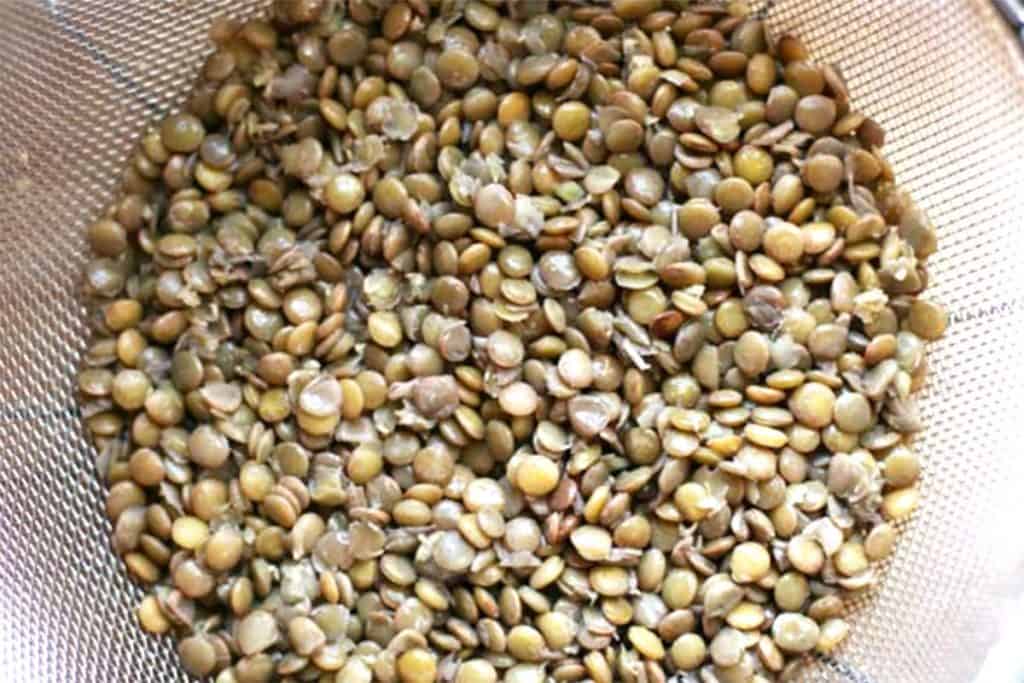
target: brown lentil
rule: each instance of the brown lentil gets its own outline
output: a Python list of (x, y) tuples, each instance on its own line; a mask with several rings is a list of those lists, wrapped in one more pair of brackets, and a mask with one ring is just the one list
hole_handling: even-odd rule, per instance
[(694, 679), (769, 681), (789, 674), (807, 652), (829, 653), (847, 637), (841, 598), (875, 580), (872, 565), (892, 554), (898, 522), (919, 505), (922, 459), (908, 441), (923, 426), (912, 395), (925, 381), (924, 343), (942, 337), (950, 321), (941, 306), (921, 297), (936, 231), (904, 193), (894, 190), (878, 125), (852, 109), (836, 69), (817, 64), (793, 35), (772, 40), (748, 6), (630, 0), (588, 6), (558, 1), (540, 13), (490, 1), (382, 3), (275, 2), (270, 19), (218, 26), (197, 98), (145, 134), (127, 174), (126, 195), (89, 226), (86, 283), (97, 336), (78, 381), (85, 425), (102, 451), (114, 545), (132, 576), (151, 587), (136, 613), (146, 632), (179, 634), (178, 652), (188, 673), (218, 680), (300, 680), (489, 683)]

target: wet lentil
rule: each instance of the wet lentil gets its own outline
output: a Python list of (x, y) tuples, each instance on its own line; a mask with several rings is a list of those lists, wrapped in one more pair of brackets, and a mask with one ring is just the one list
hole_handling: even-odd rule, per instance
[(218, 26), (200, 97), (147, 132), (132, 163), (126, 194), (87, 229), (94, 258), (85, 277), (98, 338), (77, 381), (85, 424), (101, 449), (115, 546), (133, 577), (151, 588), (136, 612), (146, 632), (182, 634), (177, 648), (186, 671), (219, 681), (296, 680), (505, 683), (581, 680), (775, 680), (810, 652), (829, 653), (847, 637), (841, 598), (875, 580), (871, 565), (892, 554), (898, 521), (919, 505), (922, 462), (907, 440), (923, 426), (912, 395), (925, 380), (924, 343), (942, 337), (950, 320), (940, 305), (922, 297), (935, 229), (892, 181), (875, 123), (852, 110), (836, 70), (816, 64), (795, 36), (771, 39), (748, 7), (622, 0), (591, 7), (559, 2), (537, 13), (494, 2), (370, 4), (277, 1), (270, 19)]

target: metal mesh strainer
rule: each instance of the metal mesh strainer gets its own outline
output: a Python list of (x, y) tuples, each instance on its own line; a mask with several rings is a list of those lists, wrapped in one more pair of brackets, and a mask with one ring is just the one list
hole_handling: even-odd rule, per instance
[[(860, 107), (881, 121), (891, 133), (887, 150), (901, 177), (940, 226), (941, 250), (934, 261), (935, 296), (950, 306), (953, 323), (946, 339), (932, 349), (933, 379), (923, 405), (929, 426), (920, 448), (926, 457), (925, 504), (909, 527), (882, 587), (858, 609), (853, 638), (838, 654), (809, 673), (811, 680), (964, 682), (970, 679), (993, 635), (992, 609), (1024, 571), (1024, 538), (1015, 522), (1022, 511), (1024, 364), (1017, 362), (1018, 339), (1024, 334), (1024, 225), (1024, 60), (988, 0), (777, 0), (769, 15), (775, 28), (801, 32), (818, 58), (842, 65)], [(92, 0), (7, 0), (0, 12), (0, 377), (0, 681), (183, 681), (170, 642), (153, 640), (137, 630), (130, 610), (139, 596), (110, 551), (100, 489), (74, 408), (73, 379), (85, 332), (83, 308), (76, 293), (84, 254), (83, 225), (109, 200), (120, 166), (145, 122), (182, 96), (205, 50), (205, 27), (217, 13), (252, 13), (264, 3), (247, 0), (136, 0), (125, 4)]]

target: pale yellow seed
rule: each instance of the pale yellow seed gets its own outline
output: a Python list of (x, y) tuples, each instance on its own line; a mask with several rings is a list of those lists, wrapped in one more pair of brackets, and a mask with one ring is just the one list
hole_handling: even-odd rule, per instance
[(733, 551), (730, 562), (731, 574), (734, 580), (739, 583), (749, 583), (758, 581), (766, 576), (771, 567), (771, 558), (765, 546), (759, 543), (751, 542), (739, 544)]
[(349, 576), (355, 588), (359, 590), (368, 590), (377, 580), (377, 562), (373, 560), (355, 562), (349, 571)]
[(355, 484), (362, 485), (368, 483), (382, 471), (383, 465), (383, 458), (379, 446), (366, 444), (358, 447), (353, 452), (347, 464), (346, 471), (349, 477)]
[(474, 514), (467, 513), (460, 516), (457, 523), (457, 527), (464, 539), (479, 550), (483, 550), (491, 545), (491, 540), (481, 529)]
[(367, 664), (361, 658), (355, 657), (351, 657), (345, 663), (338, 673), (335, 679), (336, 682), (351, 683), (371, 683), (373, 679), (373, 675), (371, 670)]
[(161, 571), (145, 554), (134, 552), (125, 555), (124, 560), (126, 567), (131, 575), (146, 583), (153, 583), (159, 579)]
[(910, 516), (916, 509), (920, 500), (920, 491), (915, 487), (910, 487), (893, 491), (884, 495), (882, 503), (882, 512), (886, 519), (892, 521), (896, 521), (904, 519)]
[[(602, 653), (597, 651), (592, 651), (584, 657), (583, 662), (586, 669), (591, 679), (596, 683), (612, 683), (613, 679), (613, 674), (610, 666)], [(537, 681), (544, 680), (540, 677)]]
[(572, 643), (576, 635), (576, 624), (570, 616), (562, 612), (550, 611), (538, 616), (535, 621), (536, 626), (542, 633), (549, 648), (556, 651), (566, 647)]
[(726, 615), (726, 622), (734, 628), (747, 631), (759, 628), (765, 621), (765, 611), (763, 606), (750, 602), (745, 602), (739, 604)]
[(693, 603), (699, 588), (699, 581), (696, 574), (692, 570), (686, 569), (672, 569), (665, 578), (661, 590), (661, 597), (670, 609), (686, 609)]
[(189, 516), (184, 516), (175, 520), (172, 527), (172, 539), (177, 546), (189, 550), (195, 550), (203, 545), (209, 537), (209, 529), (207, 523), (197, 517)]
[(661, 660), (665, 655), (664, 645), (659, 637), (647, 628), (639, 626), (633, 626), (628, 629), (627, 636), (630, 641), (640, 654), (650, 659)]
[(496, 683), (498, 679), (498, 675), (494, 665), (484, 659), (472, 659), (464, 661), (459, 665), (455, 676), (454, 683)]
[(611, 487), (607, 485), (603, 485), (594, 490), (584, 507), (584, 519), (589, 523), (596, 523), (599, 519), (602, 511), (604, 507), (610, 499), (612, 494)]
[(540, 590), (554, 583), (561, 575), (565, 567), (565, 562), (560, 556), (552, 556), (545, 559), (543, 563), (530, 575), (530, 586), (536, 590)]
[(142, 600), (136, 611), (136, 615), (142, 628), (149, 633), (160, 635), (167, 633), (171, 628), (171, 623), (160, 608), (157, 598), (153, 595), (149, 595)]
[(688, 633), (678, 637), (670, 649), (670, 655), (673, 663), (680, 669), (684, 671), (692, 671), (696, 669), (704, 662), (707, 652), (707, 647), (702, 637), (695, 633)]
[(695, 482), (689, 482), (678, 488), (674, 496), (674, 500), (676, 505), (688, 521), (695, 522), (702, 520), (712, 511), (712, 502), (706, 488), (702, 485)]
[(367, 321), (367, 329), (372, 340), (377, 344), (386, 348), (394, 348), (401, 342), (403, 337), (401, 324), (396, 313), (386, 311), (377, 311), (370, 314)]
[(862, 543), (852, 541), (843, 544), (838, 551), (833, 559), (836, 569), (842, 574), (849, 576), (853, 576), (867, 569), (868, 565), (868, 560)]
[(516, 659), (529, 662), (540, 661), (543, 655), (545, 644), (542, 634), (536, 629), (530, 626), (519, 625), (512, 628), (508, 634), (508, 652)]
[(557, 487), (559, 480), (559, 469), (557, 464), (547, 457), (536, 455), (527, 455), (515, 471), (515, 483), (518, 488), (528, 495), (534, 497), (544, 496), (551, 492)]
[(612, 536), (605, 528), (589, 525), (585, 525), (575, 530), (571, 535), (571, 542), (582, 558), (589, 561), (603, 561), (609, 557), (612, 546)]
[(624, 626), (630, 623), (633, 619), (634, 611), (631, 603), (625, 597), (614, 597), (612, 598), (606, 598), (601, 601), (601, 608), (604, 615), (611, 623), (617, 626)]
[(346, 420), (353, 420), (358, 418), (363, 412), (365, 401), (362, 389), (354, 379), (346, 378), (339, 381), (342, 395), (342, 417)]
[(780, 430), (773, 428), (753, 423), (748, 423), (744, 428), (744, 437), (749, 441), (755, 444), (769, 448), (781, 448), (787, 444), (788, 440), (786, 433)]
[(397, 660), (397, 669), (400, 680), (404, 683), (434, 683), (437, 673), (437, 662), (434, 654), (424, 649), (416, 648), (403, 653)]
[(449, 609), (450, 605), (448, 598), (442, 587), (432, 580), (428, 579), (420, 579), (415, 585), (414, 590), (416, 595), (422, 603), (431, 609), (437, 611), (444, 611)]
[(510, 415), (519, 417), (531, 415), (536, 411), (538, 403), (538, 396), (532, 386), (524, 382), (516, 382), (503, 388), (498, 395), (498, 400), (502, 409)]
[(820, 653), (827, 654), (835, 650), (836, 647), (845, 640), (849, 633), (850, 629), (849, 625), (843, 619), (837, 618), (832, 618), (821, 624), (819, 638), (815, 649)]
[(626, 595), (629, 589), (629, 574), (624, 568), (612, 566), (603, 566), (592, 569), (589, 574), (590, 583), (594, 590), (600, 595), (608, 597), (620, 597)]
[(872, 561), (877, 561), (888, 557), (891, 553), (894, 547), (897, 535), (895, 528), (890, 524), (886, 523), (882, 523), (873, 528), (868, 534), (864, 542), (866, 556)]
[(787, 547), (787, 557), (792, 565), (798, 570), (806, 574), (815, 574), (820, 571), (824, 562), (824, 552), (816, 540), (802, 536), (798, 536), (790, 541)]
[(482, 477), (471, 481), (466, 487), (462, 497), (462, 502), (470, 512), (476, 512), (486, 509), (503, 509), (506, 503), (504, 491), (496, 480), (490, 478)]

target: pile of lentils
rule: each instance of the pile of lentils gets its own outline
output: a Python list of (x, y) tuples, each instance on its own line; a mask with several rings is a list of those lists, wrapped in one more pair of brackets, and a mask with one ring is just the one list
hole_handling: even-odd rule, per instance
[(923, 425), (913, 396), (926, 379), (925, 343), (942, 336), (948, 320), (941, 306), (919, 296), (929, 280), (924, 260), (937, 249), (934, 226), (894, 182), (881, 127), (854, 107), (838, 70), (812, 61), (798, 37), (772, 37), (745, 5), (632, 0), (592, 4), (538, 0), (275, 0), (266, 20), (216, 22), (210, 33), (216, 46), (185, 106), (145, 134), (124, 174), (121, 195), (87, 234), (95, 255), (84, 276), (94, 334), (78, 379), (84, 422), (97, 447), (116, 553), (147, 592), (136, 613), (146, 632), (174, 635), (185, 670), (220, 683), (297, 682), (339, 683), (758, 682), (784, 680), (847, 637), (846, 607), (872, 586), (919, 494), (920, 461), (910, 442)]

